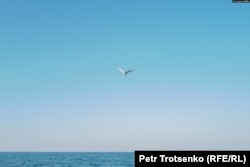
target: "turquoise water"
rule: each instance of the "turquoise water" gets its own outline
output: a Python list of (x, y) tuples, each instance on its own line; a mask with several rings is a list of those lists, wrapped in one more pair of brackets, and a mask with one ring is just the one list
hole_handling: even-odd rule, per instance
[(52, 152), (46, 153), (41, 153), (37, 152), (33, 153), (27, 152), (20, 153), (8, 152), (2, 152), (0, 155), (0, 167), (134, 167), (134, 153), (130, 152), (94, 152), (72, 153), (50, 153)]

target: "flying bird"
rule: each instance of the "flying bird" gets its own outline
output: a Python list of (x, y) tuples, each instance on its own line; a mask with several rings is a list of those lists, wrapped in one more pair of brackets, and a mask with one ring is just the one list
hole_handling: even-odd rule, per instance
[(117, 69), (125, 76), (130, 72), (135, 71), (133, 70), (128, 70), (126, 71), (120, 68)]

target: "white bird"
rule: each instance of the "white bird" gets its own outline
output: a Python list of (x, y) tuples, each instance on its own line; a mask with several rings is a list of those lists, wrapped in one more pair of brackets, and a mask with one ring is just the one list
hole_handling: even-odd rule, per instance
[(117, 69), (125, 76), (128, 75), (126, 74), (135, 70), (128, 70), (126, 71), (120, 68)]

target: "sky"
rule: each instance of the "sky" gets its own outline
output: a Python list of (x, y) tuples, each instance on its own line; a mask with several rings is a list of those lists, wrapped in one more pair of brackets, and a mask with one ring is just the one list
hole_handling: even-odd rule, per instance
[[(215, 0), (205, 1), (191, 0), (187, 1), (143, 0), (134, 1), (130, 0), (123, 1), (111, 0), (76, 0), (72, 1), (64, 0), (52, 0), (35, 1), (28, 0), (24, 1), (0, 1), (0, 8), (0, 151), (123, 151), (146, 150), (250, 150), (250, 52), (249, 47), (250, 39), (249, 24), (250, 6), (244, 3), (236, 4), (229, 0)], [(125, 77), (116, 69), (119, 67), (127, 70), (131, 69), (135, 70)]]

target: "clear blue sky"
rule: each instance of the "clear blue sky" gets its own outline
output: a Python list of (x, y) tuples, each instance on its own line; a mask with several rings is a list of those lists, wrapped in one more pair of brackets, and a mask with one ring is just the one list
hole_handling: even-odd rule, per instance
[[(250, 150), (250, 52), (249, 48), (250, 38), (250, 24), (249, 20), (250, 8), (248, 4), (234, 4), (229, 0), (213, 0), (205, 1), (191, 0), (187, 1), (153, 0), (124, 1), (110, 0), (73, 0), (52, 0), (34, 1), (0, 1), (0, 8), (0, 151), (132, 151), (138, 149), (246, 149)], [(126, 77), (122, 76), (117, 67), (136, 70)]]

